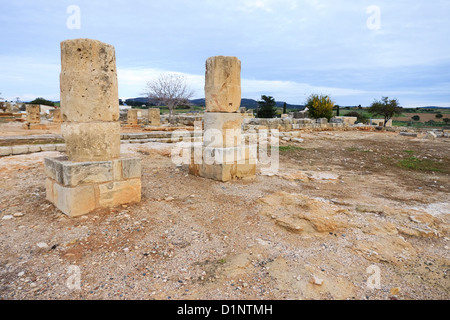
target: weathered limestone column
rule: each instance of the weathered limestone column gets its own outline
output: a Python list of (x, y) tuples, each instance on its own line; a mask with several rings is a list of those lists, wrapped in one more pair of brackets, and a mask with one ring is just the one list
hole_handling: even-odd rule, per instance
[(32, 124), (40, 124), (41, 121), (40, 116), (40, 106), (38, 105), (27, 105), (26, 107), (26, 111), (27, 123)]
[(47, 175), (46, 188), (47, 199), (67, 215), (72, 216), (84, 215), (98, 208), (111, 207), (130, 202), (139, 202), (141, 198), (141, 166), (140, 159), (120, 156), (120, 138), (119, 105), (115, 54), (114, 46), (90, 39), (76, 39), (61, 42), (61, 61), (62, 65), (60, 78), (62, 123), (61, 130), (66, 143), (66, 156), (45, 160), (45, 170)]
[(66, 143), (67, 154), (70, 161), (94, 161), (118, 158), (120, 154), (120, 133), (118, 91), (115, 52), (114, 47), (95, 40), (84, 39), (62, 41), (61, 46), (61, 61), (62, 65), (60, 79), (61, 110), (64, 123), (62, 124), (61, 131)]
[(255, 177), (256, 173), (256, 157), (249, 147), (242, 143), (242, 128), (243, 118), (239, 111), (241, 100), (241, 62), (237, 57), (215, 56), (206, 60), (205, 87), (206, 111), (204, 117), (204, 132), (202, 150), (202, 161), (198, 164), (197, 157), (193, 156), (190, 167), (190, 173), (203, 177), (223, 181)]
[(136, 109), (129, 109), (127, 113), (127, 125), (130, 126), (137, 126), (138, 124), (138, 110)]
[(45, 125), (41, 124), (40, 111), (40, 105), (26, 105), (26, 122), (22, 127), (25, 129), (45, 129), (46, 127)]
[(55, 109), (53, 112), (53, 120), (51, 120), (55, 123), (61, 123), (62, 121), (62, 114), (60, 109)]
[(159, 126), (161, 125), (160, 114), (160, 109), (158, 108), (152, 108), (148, 109), (148, 117), (149, 125), (155, 126)]

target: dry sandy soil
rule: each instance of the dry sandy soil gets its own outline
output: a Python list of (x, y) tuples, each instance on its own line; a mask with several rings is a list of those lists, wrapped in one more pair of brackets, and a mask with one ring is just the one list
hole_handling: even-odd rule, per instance
[[(449, 139), (428, 140), (402, 137), (394, 133), (347, 131), (302, 133), (302, 144), (287, 143), (280, 151), (280, 167), (278, 173), (272, 176), (258, 174), (256, 179), (222, 183), (188, 175), (185, 168), (177, 168), (170, 160), (170, 144), (122, 145), (123, 152), (135, 154), (143, 159), (142, 199), (140, 203), (97, 211), (80, 218), (69, 219), (45, 199), (43, 158), (58, 156), (58, 151), (0, 158), (0, 299), (446, 299), (450, 299), (449, 258), (450, 168)], [(397, 163), (413, 156), (433, 171), (403, 168)], [(75, 281), (80, 270), (80, 288)]]

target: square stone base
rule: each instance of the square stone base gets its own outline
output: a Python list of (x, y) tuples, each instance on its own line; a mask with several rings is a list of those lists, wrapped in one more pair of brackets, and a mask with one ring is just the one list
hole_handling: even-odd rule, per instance
[(141, 163), (139, 158), (122, 158), (110, 161), (92, 162), (76, 162), (68, 161), (66, 157), (58, 158), (45, 158), (45, 171), (47, 176), (46, 183), (46, 198), (65, 214), (71, 217), (81, 216), (99, 208), (114, 207), (123, 204), (136, 202), (140, 202), (141, 198)]
[(252, 147), (246, 146), (248, 147), (216, 148), (204, 147), (201, 149), (202, 153), (201, 161), (195, 158), (195, 151), (192, 149), (191, 156), (191, 162), (189, 166), (189, 174), (223, 182), (240, 179), (251, 179), (256, 177), (256, 146)]

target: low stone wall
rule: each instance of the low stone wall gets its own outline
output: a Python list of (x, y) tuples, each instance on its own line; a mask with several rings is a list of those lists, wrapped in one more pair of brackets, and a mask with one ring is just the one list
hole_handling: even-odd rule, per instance
[(203, 121), (203, 118), (204, 114), (200, 114), (198, 115), (175, 115), (169, 120), (169, 115), (161, 115), (160, 120), (162, 125), (163, 124), (168, 124), (186, 126), (194, 126), (194, 122), (199, 121), (199, 122)]
[(286, 118), (282, 119), (278, 118), (268, 119), (255, 118), (253, 119), (244, 119), (244, 123), (243, 127), (244, 131), (250, 130), (275, 129), (281, 132), (296, 130), (299, 130), (307, 128), (335, 128), (342, 127), (345, 125), (341, 123), (328, 123), (320, 119), (318, 119), (322, 121), (318, 121), (311, 119), (302, 119)]

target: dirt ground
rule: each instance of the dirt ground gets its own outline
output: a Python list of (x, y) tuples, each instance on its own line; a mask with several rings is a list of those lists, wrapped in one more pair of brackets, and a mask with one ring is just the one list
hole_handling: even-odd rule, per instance
[[(170, 160), (170, 144), (149, 143), (140, 145), (122, 145), (122, 152), (142, 157), (142, 202), (98, 211), (83, 217), (69, 219), (45, 199), (43, 158), (59, 156), (59, 151), (0, 158), (0, 299), (275, 299), (450, 299), (449, 267), (450, 177), (449, 139), (427, 140), (400, 136), (396, 133), (348, 131), (303, 132), (304, 142), (282, 144), (278, 173), (269, 176), (258, 173), (256, 179), (222, 183), (188, 175), (185, 168), (176, 167)], [(398, 164), (413, 157), (428, 164), (428, 169), (408, 168)]]

